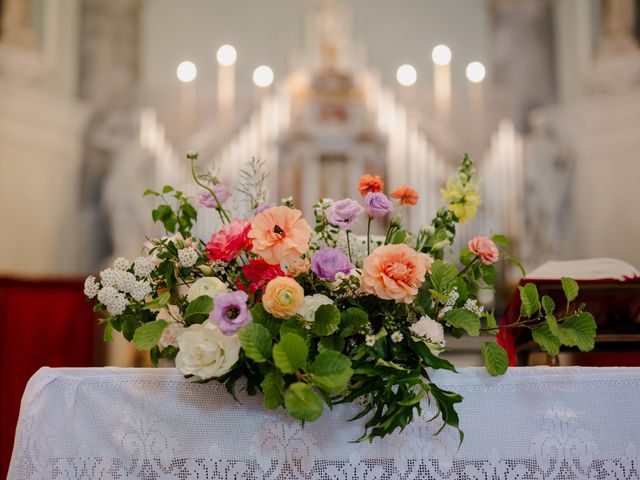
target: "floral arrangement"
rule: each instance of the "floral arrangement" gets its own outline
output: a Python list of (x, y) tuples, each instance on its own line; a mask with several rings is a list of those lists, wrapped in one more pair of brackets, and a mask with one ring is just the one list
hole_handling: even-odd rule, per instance
[[(85, 282), (85, 296), (98, 299), (94, 310), (104, 312), (104, 340), (110, 342), (114, 328), (141, 350), (149, 350), (154, 366), (162, 358), (174, 359), (179, 371), (198, 382), (218, 380), (233, 394), (237, 381), (243, 378), (249, 394), (261, 393), (266, 409), (285, 408), (291, 416), (304, 422), (318, 419), (325, 407), (351, 401), (361, 407), (357, 418), (367, 418), (362, 439), (374, 439), (406, 427), (421, 411), (423, 398), (430, 397), (444, 423), (460, 430), (455, 405), (463, 400), (459, 394), (441, 389), (430, 380), (431, 369), (456, 370), (441, 354), (445, 349), (445, 336), (496, 334), (500, 331), (493, 313), (478, 302), (479, 289), (494, 288), (497, 261), (511, 260), (505, 236), (476, 236), (454, 257), (450, 251), (457, 224), (474, 217), (480, 200), (472, 162), (466, 155), (456, 176), (450, 179), (442, 193), (445, 204), (432, 221), (415, 234), (403, 228), (402, 212), (419, 202), (418, 193), (404, 184), (386, 196), (380, 176), (362, 175), (357, 186), (362, 199), (321, 200), (314, 206), (315, 226), (310, 225), (287, 198), (279, 205), (267, 204), (262, 165), (254, 160), (243, 174), (239, 192), (251, 209), (244, 217), (234, 217), (225, 205), (233, 192), (214, 175), (196, 172), (197, 153), (188, 153), (194, 180), (202, 189), (197, 201), (201, 207), (215, 209), (222, 225), (206, 242), (190, 234), (198, 215), (189, 197), (169, 186), (144, 192), (163, 201), (152, 212), (153, 220), (163, 224), (168, 236), (147, 240), (142, 255), (131, 263), (123, 258)], [(533, 283), (521, 287), (521, 317), (513, 326), (531, 328), (534, 340), (546, 351), (555, 354), (561, 345), (576, 346), (582, 350), (592, 349), (596, 323), (583, 307), (571, 308), (579, 290), (575, 281), (563, 278), (567, 307), (558, 317), (551, 297), (540, 298)], [(507, 353), (492, 339), (480, 349), (489, 374), (500, 375), (508, 368)], [(353, 235), (357, 223), (366, 221), (367, 236)], [(375, 238), (370, 231), (374, 222), (385, 228), (385, 234)]]

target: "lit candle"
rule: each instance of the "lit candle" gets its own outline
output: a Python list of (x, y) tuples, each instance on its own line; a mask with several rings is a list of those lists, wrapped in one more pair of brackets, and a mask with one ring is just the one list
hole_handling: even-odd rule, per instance
[(180, 63), (176, 71), (178, 79), (180, 80), (180, 93), (179, 98), (180, 106), (181, 136), (182, 146), (186, 148), (191, 137), (195, 126), (196, 108), (196, 87), (194, 81), (197, 75), (197, 69), (194, 63), (190, 61), (185, 61)]
[(466, 69), (466, 76), (468, 80), (468, 102), (470, 114), (469, 116), (470, 124), (471, 144), (475, 155), (479, 157), (482, 153), (483, 147), (484, 123), (484, 92), (483, 83), (486, 73), (485, 67), (479, 62), (470, 62)]
[(235, 64), (237, 57), (237, 53), (234, 47), (230, 45), (223, 45), (218, 50), (216, 55), (218, 64), (218, 78), (217, 103), (219, 119), (224, 128), (229, 128), (233, 124), (235, 96)]
[(261, 65), (254, 70), (252, 78), (255, 86), (255, 96), (256, 108), (259, 108), (262, 101), (269, 91), (269, 87), (273, 84), (274, 76), (273, 70), (269, 66)]
[(404, 87), (400, 93), (400, 98), (409, 109), (413, 109), (415, 105), (416, 97), (415, 85), (417, 80), (417, 72), (414, 66), (406, 64), (401, 66), (397, 69), (396, 76), (398, 83)]
[(432, 59), (434, 63), (434, 100), (437, 117), (443, 125), (449, 125), (451, 113), (451, 71), (450, 67), (452, 56), (450, 48), (445, 45), (437, 45), (432, 52)]

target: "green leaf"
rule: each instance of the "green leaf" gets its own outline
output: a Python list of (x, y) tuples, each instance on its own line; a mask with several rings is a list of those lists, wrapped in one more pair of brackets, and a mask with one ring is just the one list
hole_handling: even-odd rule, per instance
[(105, 324), (103, 335), (103, 341), (106, 342), (111, 342), (113, 338), (112, 335), (113, 329), (112, 325), (110, 321), (106, 321)]
[(172, 186), (168, 185), (165, 185), (162, 190), (162, 193), (165, 194), (173, 191), (174, 190)]
[(532, 283), (528, 283), (521, 287), (519, 287), (520, 291), (521, 307), (520, 311), (522, 316), (526, 317), (530, 317), (540, 310), (540, 306), (539, 295), (536, 286)]
[(239, 329), (238, 334), (239, 339), (246, 356), (259, 363), (265, 362), (271, 357), (272, 343), (272, 338), (267, 328), (262, 325), (255, 323), (248, 323)]
[(283, 404), (284, 398), (284, 392), (285, 382), (280, 374), (273, 372), (268, 372), (265, 376), (260, 385), (263, 393), (263, 403), (268, 410), (272, 410), (276, 409)]
[(558, 355), (561, 343), (559, 339), (551, 332), (547, 324), (542, 324), (532, 329), (532, 336), (534, 341), (539, 345), (542, 350), (546, 352), (550, 355)]
[(127, 341), (131, 341), (134, 337), (135, 331), (140, 325), (140, 320), (134, 315), (129, 314), (125, 314), (120, 316), (122, 333), (124, 337)]
[(409, 344), (412, 349), (421, 359), (425, 366), (437, 369), (444, 369), (456, 372), (455, 367), (448, 361), (437, 356), (432, 353), (427, 344), (422, 341), (410, 341)]
[(381, 358), (378, 358), (375, 364), (377, 368), (378, 367), (384, 367), (400, 371), (408, 371), (410, 370), (406, 367), (397, 363), (391, 361), (387, 361)]
[(319, 354), (311, 365), (309, 372), (313, 374), (313, 383), (320, 388), (332, 393), (339, 393), (345, 389), (353, 373), (351, 366), (351, 360), (343, 354), (332, 350), (328, 350)]
[(550, 314), (545, 316), (545, 320), (546, 324), (549, 328), (550, 331), (553, 335), (558, 336), (558, 325), (557, 320), (554, 315)]
[(207, 319), (213, 307), (213, 298), (207, 295), (201, 295), (189, 303), (185, 311), (184, 318), (185, 322), (189, 325), (196, 323), (201, 323)]
[(390, 244), (399, 244), (404, 243), (408, 236), (408, 232), (404, 230), (398, 230), (392, 235), (390, 240)]
[(161, 310), (168, 302), (170, 298), (170, 292), (165, 292), (154, 299), (148, 302), (142, 307), (144, 310), (157, 311)]
[(153, 195), (154, 196), (159, 196), (159, 193), (149, 188), (148, 188), (144, 191), (143, 196)]
[(174, 215), (172, 208), (168, 205), (162, 204), (152, 211), (152, 218), (155, 222), (160, 221), (164, 223)]
[(369, 322), (369, 316), (367, 312), (357, 307), (351, 307), (341, 312), (341, 316), (340, 335), (343, 337), (347, 337), (359, 333)]
[(330, 350), (341, 352), (344, 348), (345, 344), (345, 340), (341, 337), (336, 335), (332, 335), (334, 336), (322, 337), (318, 343), (318, 352), (321, 353), (325, 351)]
[(444, 320), (454, 327), (461, 328), (470, 336), (479, 336), (481, 323), (479, 317), (468, 310), (461, 308), (455, 308), (446, 313), (444, 317)]
[(491, 285), (495, 284), (497, 275), (496, 270), (494, 265), (481, 265), (482, 278), (487, 285)]
[(566, 277), (562, 277), (561, 280), (562, 287), (568, 302), (571, 302), (577, 298), (579, 292), (579, 288), (578, 284), (574, 279)]
[(448, 292), (450, 289), (458, 274), (458, 271), (454, 265), (446, 263), (441, 260), (435, 260), (432, 265), (430, 276), (431, 282), (435, 290), (439, 292)]
[(484, 363), (486, 369), (490, 375), (495, 376), (504, 374), (508, 368), (509, 361), (507, 352), (503, 348), (495, 342), (485, 342), (481, 349), (481, 353)]
[(340, 324), (341, 318), (340, 312), (332, 303), (327, 305), (322, 305), (315, 311), (315, 319), (311, 327), (312, 332), (319, 336), (327, 336), (337, 331)]
[(552, 298), (545, 294), (542, 298), (542, 306), (544, 310), (547, 315), (553, 315), (555, 311), (555, 303)]
[(561, 328), (564, 330), (569, 330), (574, 333), (575, 343), (579, 350), (584, 352), (592, 350), (594, 347), (594, 342), (596, 331), (596, 323), (594, 318), (590, 313), (582, 312), (569, 317), (564, 320)]
[(501, 235), (493, 235), (491, 238), (492, 241), (498, 245), (499, 245), (506, 248), (510, 246), (510, 241), (507, 236)]
[(295, 317), (284, 321), (280, 321), (280, 328), (279, 332), (281, 337), (289, 333), (298, 335), (305, 340), (308, 336), (308, 331), (304, 327), (299, 318)]
[(156, 320), (145, 324), (136, 329), (133, 339), (134, 345), (140, 350), (148, 350), (156, 346), (161, 337), (164, 330), (169, 324), (163, 320)]
[(153, 367), (157, 368), (160, 357), (160, 354), (159, 347), (156, 345), (150, 349), (150, 360), (153, 366)]
[(193, 206), (187, 203), (185, 203), (182, 207), (182, 211), (184, 215), (188, 218), (193, 219), (197, 219), (197, 212)]
[(486, 333), (489, 333), (495, 335), (499, 332), (496, 319), (494, 311), (492, 310), (493, 311), (489, 311), (485, 314), (486, 324), (487, 328), (491, 330)]
[(269, 332), (271, 337), (275, 337), (280, 331), (282, 325), (282, 321), (278, 320), (266, 311), (262, 303), (258, 303), (250, 310), (253, 322), (261, 325), (267, 328)]
[(321, 398), (315, 393), (311, 389), (310, 385), (300, 382), (291, 384), (284, 397), (285, 406), (291, 416), (296, 419), (303, 421), (313, 421), (321, 416), (323, 409), (323, 403)]
[(293, 373), (297, 370), (305, 367), (308, 356), (308, 348), (304, 339), (298, 335), (293, 333), (287, 333), (281, 336), (280, 342), (275, 345), (272, 353), (275, 364), (283, 373)]

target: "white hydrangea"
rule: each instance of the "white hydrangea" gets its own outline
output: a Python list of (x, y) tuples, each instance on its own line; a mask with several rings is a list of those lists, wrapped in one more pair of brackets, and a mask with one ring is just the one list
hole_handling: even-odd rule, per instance
[(116, 270), (127, 271), (129, 267), (129, 263), (127, 259), (123, 257), (120, 257), (116, 258), (113, 264), (113, 265)]
[(151, 291), (151, 286), (149, 282), (144, 280), (135, 281), (132, 287), (129, 292), (132, 298), (138, 301), (142, 301)]
[(303, 305), (300, 310), (300, 314), (303, 318), (306, 323), (310, 324), (315, 321), (315, 314), (318, 309), (321, 305), (330, 305), (334, 302), (328, 297), (322, 294), (315, 294), (313, 295), (305, 296)]
[(484, 307), (478, 304), (476, 299), (467, 299), (463, 307), (478, 316), (482, 316), (484, 312)]
[(106, 269), (101, 271), (100, 274), (101, 283), (103, 287), (115, 287), (119, 276), (119, 271), (111, 268)]
[(376, 339), (375, 335), (366, 335), (365, 340), (366, 345), (370, 347), (373, 347), (376, 341)]
[(445, 343), (444, 330), (442, 324), (430, 318), (430, 317), (426, 315), (421, 317), (418, 321), (411, 326), (410, 329), (416, 336), (427, 341), (427, 343), (436, 345), (440, 347), (444, 347)]
[(150, 256), (139, 256), (134, 262), (134, 272), (137, 277), (141, 278), (149, 276), (152, 272), (155, 266), (153, 258)]
[(114, 286), (120, 291), (126, 293), (130, 293), (136, 282), (136, 278), (132, 273), (118, 270), (117, 273), (118, 273), (115, 285)]
[(400, 331), (396, 331), (391, 334), (391, 341), (395, 343), (398, 343), (402, 341), (404, 337), (402, 333)]
[(93, 298), (99, 293), (100, 287), (96, 281), (96, 279), (93, 275), (86, 278), (84, 285), (84, 294), (89, 298)]
[(188, 268), (193, 266), (197, 262), (198, 258), (198, 253), (191, 247), (187, 247), (182, 249), (178, 250), (178, 256), (179, 262), (182, 267)]

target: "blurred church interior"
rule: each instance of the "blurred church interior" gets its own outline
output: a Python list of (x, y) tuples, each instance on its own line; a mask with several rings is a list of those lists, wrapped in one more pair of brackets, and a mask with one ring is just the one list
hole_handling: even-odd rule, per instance
[[(480, 177), (483, 201), (478, 217), (464, 226), (457, 239), (462, 246), (476, 233), (505, 233), (527, 272), (548, 261), (611, 257), (640, 268), (640, 210), (637, 197), (640, 172), (640, 0), (281, 0), (266, 2), (255, 0), (0, 0), (0, 196), (3, 224), (0, 240), (0, 304), (2, 372), (15, 371), (12, 398), (3, 394), (0, 409), (13, 408), (26, 379), (39, 365), (135, 365), (142, 361), (130, 347), (116, 342), (105, 351), (91, 309), (82, 296), (81, 278), (98, 271), (118, 256), (137, 257), (145, 234), (160, 234), (149, 215), (154, 200), (142, 197), (143, 190), (171, 183), (193, 196), (186, 150), (198, 150), (202, 164), (215, 169), (226, 183), (236, 186), (240, 169), (254, 157), (266, 163), (271, 201), (292, 195), (299, 206), (309, 206), (322, 197), (337, 198), (356, 195), (357, 179), (363, 172), (382, 175), (390, 185), (411, 184), (423, 199), (406, 220), (413, 229), (428, 223), (442, 203), (440, 189), (466, 152), (474, 159)], [(505, 270), (500, 290), (486, 299), (502, 310), (520, 278), (519, 270)], [(451, 358), (459, 365), (480, 364), (476, 343), (452, 344)], [(216, 225), (215, 212), (201, 210), (198, 234), (205, 239)], [(18, 336), (34, 344), (28, 360), (20, 360), (10, 347)], [(62, 352), (45, 351), (42, 324), (48, 324), (46, 334), (61, 338)], [(640, 346), (637, 310), (628, 337)], [(638, 303), (637, 287), (629, 298)]]

